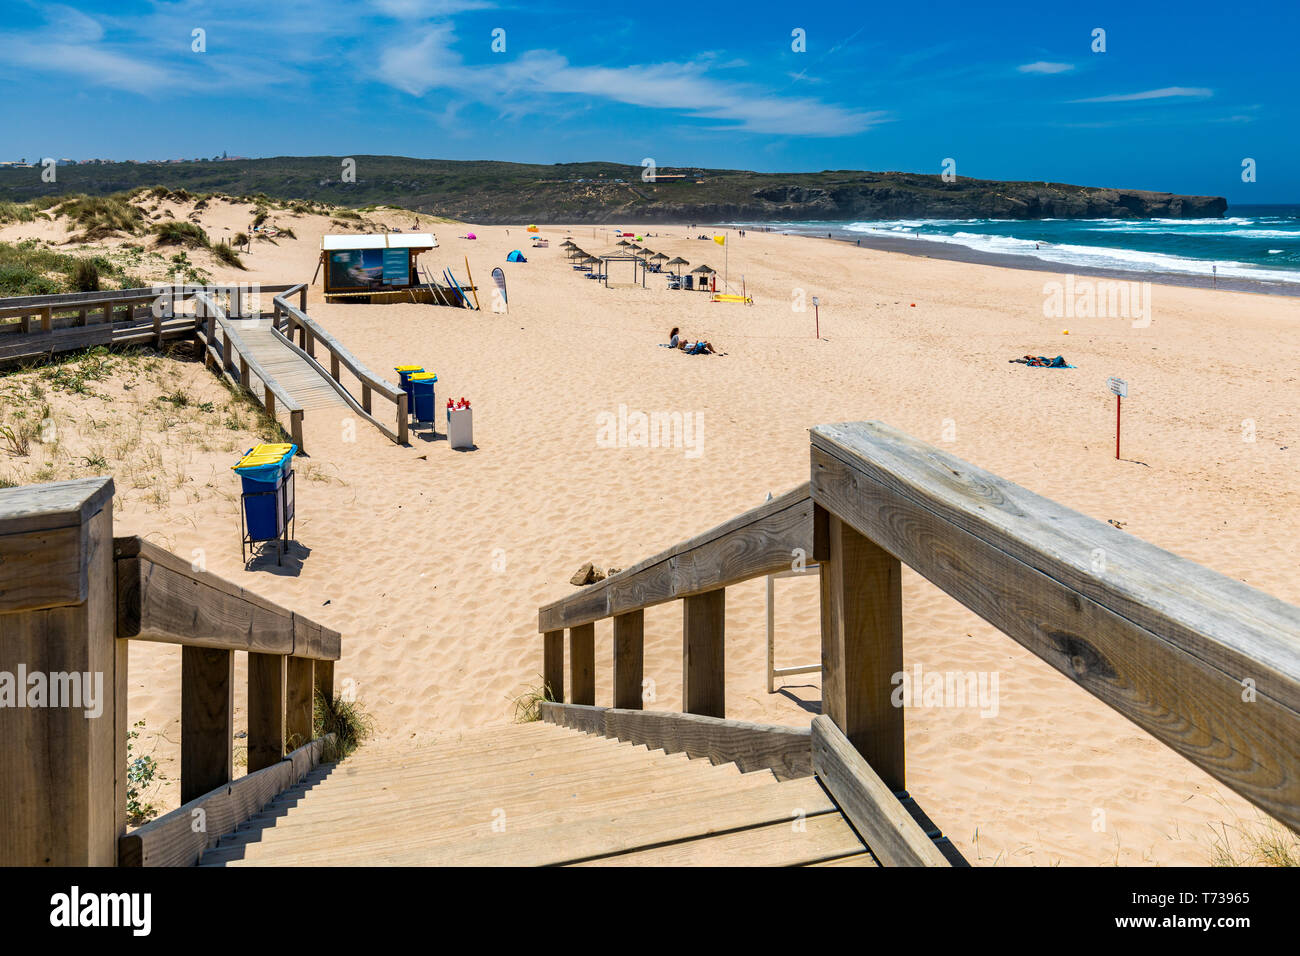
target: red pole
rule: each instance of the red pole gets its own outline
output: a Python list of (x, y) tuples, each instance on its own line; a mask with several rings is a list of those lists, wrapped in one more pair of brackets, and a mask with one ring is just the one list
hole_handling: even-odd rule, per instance
[(815, 306), (815, 319), (816, 337), (820, 339), (819, 330), (819, 306)]
[(1116, 459), (1120, 461), (1120, 417), (1122, 398), (1117, 393), (1116, 397), (1117, 401), (1117, 414), (1116, 437)]

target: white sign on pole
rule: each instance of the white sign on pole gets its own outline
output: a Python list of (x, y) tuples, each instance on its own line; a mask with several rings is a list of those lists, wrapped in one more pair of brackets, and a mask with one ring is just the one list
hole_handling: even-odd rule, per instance
[(1113, 376), (1108, 378), (1107, 383), (1110, 390), (1113, 394), (1122, 397), (1127, 397), (1128, 393), (1128, 384), (1126, 380)]

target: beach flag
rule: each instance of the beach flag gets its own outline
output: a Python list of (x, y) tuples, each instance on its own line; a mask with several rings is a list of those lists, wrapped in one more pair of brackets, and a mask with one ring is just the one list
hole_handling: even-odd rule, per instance
[(720, 245), (725, 245), (725, 235), (713, 235), (713, 241)]
[(494, 306), (494, 311), (506, 311), (507, 302), (506, 279), (504, 272), (499, 266), (492, 270), (491, 276), (497, 288), (498, 295), (499, 293), (501, 309), (498, 310)]

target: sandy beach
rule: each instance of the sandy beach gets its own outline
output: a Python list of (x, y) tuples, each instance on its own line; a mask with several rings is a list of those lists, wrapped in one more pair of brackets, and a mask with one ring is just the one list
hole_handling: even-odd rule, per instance
[[(1300, 450), (1300, 301), (1287, 297), (1154, 284), (1149, 326), (1121, 318), (1044, 318), (1044, 284), (1063, 275), (906, 255), (827, 239), (728, 232), (729, 283), (753, 296), (754, 305), (714, 304), (701, 292), (671, 291), (652, 273), (646, 286), (607, 288), (571, 269), (559, 244), (567, 235), (596, 255), (613, 250), (609, 231), (541, 224), (549, 249), (532, 249), (525, 227), (467, 226), (419, 219), (440, 242), (424, 264), (475, 277), (483, 312), (418, 305), (327, 305), (314, 285), (307, 311), (378, 374), (412, 362), (438, 373), (438, 405), (461, 395), (473, 402), (475, 451), (452, 451), (440, 415), (437, 438), (398, 448), (367, 424), (309, 411), (297, 486), (297, 549), (287, 562), (241, 566), (235, 456), (257, 437), (250, 415), (238, 429), (195, 419), (154, 444), (168, 487), (135, 486), (108, 448), (119, 534), (140, 534), (185, 556), (200, 548), (210, 570), (343, 632), (337, 681), (351, 681), (384, 740), (433, 740), (513, 719), (512, 699), (541, 682), (537, 606), (574, 591), (568, 579), (584, 561), (623, 568), (807, 480), (810, 426), (877, 418), (1034, 491), (1292, 603), (1299, 601), (1300, 484), (1294, 474)], [(914, 706), (907, 715), (909, 790), (974, 865), (1209, 864), (1216, 828), (1259, 818), (1253, 808), (906, 568), (903, 581), (906, 666), (998, 674), (997, 713)], [(756, 580), (727, 591), (727, 714), (738, 719), (805, 725), (818, 708), (818, 674), (791, 678), (778, 694), (766, 693), (764, 584)], [(176, 805), (180, 656), (177, 648), (132, 644), (130, 717), (173, 779), (157, 800)], [(131, 415), (131, 390), (113, 377), (99, 398), (56, 393), (50, 398), (63, 435), (58, 460), (0, 458), (0, 475), (29, 482), (43, 466), (63, 477), (86, 474), (99, 423)], [(271, 218), (298, 238), (255, 243), (243, 273), (193, 253), (217, 282), (309, 282), (328, 218), (279, 212)], [(675, 603), (647, 610), (645, 676), (654, 681), (656, 710), (680, 707), (680, 609)], [(816, 583), (778, 581), (777, 664), (819, 660)], [(696, 447), (607, 447), (599, 423), (619, 411), (696, 415)], [(723, 249), (687, 227), (622, 225), (658, 252), (723, 269)], [(147, 404), (169, 374), (198, 402), (226, 403), (226, 390), (196, 362), (169, 362), (136, 393)], [(214, 242), (248, 227), (249, 205), (217, 202), (198, 216)], [(610, 623), (597, 624), (597, 703), (610, 700)], [(66, 239), (63, 222), (0, 227), (0, 241)], [(661, 346), (674, 325), (726, 354), (694, 357)], [(1106, 377), (1128, 379), (1121, 460), (1114, 459), (1115, 404)], [(490, 271), (499, 265), (508, 277), (508, 314), (489, 311)], [(1075, 369), (1034, 368), (1009, 362), (1026, 354), (1064, 357)], [(415, 217), (391, 210), (366, 216), (409, 233)], [(237, 724), (243, 712), (242, 655), (237, 655)], [(820, 298), (820, 338), (814, 336), (813, 295)], [(528, 263), (504, 261), (518, 247)]]

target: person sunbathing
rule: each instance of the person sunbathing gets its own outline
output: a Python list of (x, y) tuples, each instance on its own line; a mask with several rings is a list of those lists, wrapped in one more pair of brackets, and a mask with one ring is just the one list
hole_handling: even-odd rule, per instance
[(683, 351), (689, 354), (716, 354), (716, 351), (710, 342), (702, 341), (688, 342), (686, 338), (680, 334), (679, 328), (675, 327), (671, 330), (669, 346)]

